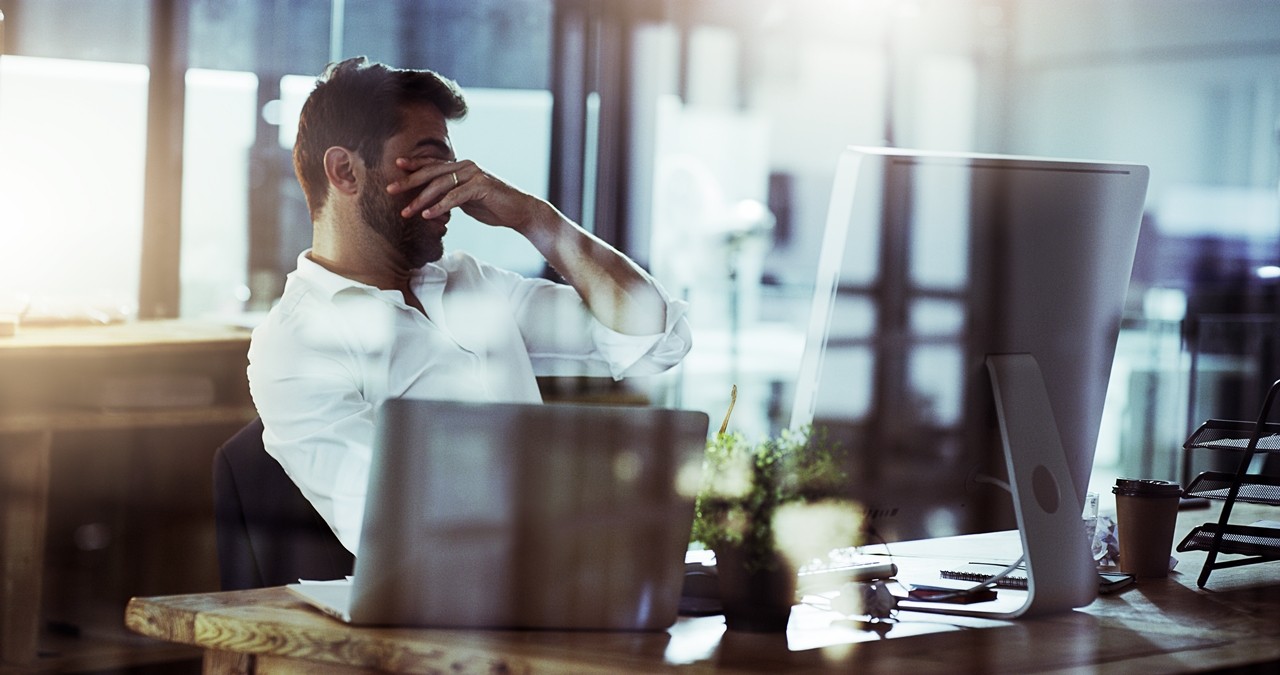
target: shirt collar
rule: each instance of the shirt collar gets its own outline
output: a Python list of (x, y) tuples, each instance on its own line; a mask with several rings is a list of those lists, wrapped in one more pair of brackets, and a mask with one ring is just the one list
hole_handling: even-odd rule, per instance
[[(328, 298), (332, 298), (342, 291), (349, 289), (357, 289), (372, 293), (382, 292), (378, 288), (343, 276), (333, 272), (309, 258), (310, 248), (309, 248), (298, 255), (295, 274), (300, 280), (324, 293)], [(424, 283), (444, 280), (447, 274), (444, 268), (435, 263), (430, 263), (415, 271), (413, 277), (413, 286), (417, 287)]]

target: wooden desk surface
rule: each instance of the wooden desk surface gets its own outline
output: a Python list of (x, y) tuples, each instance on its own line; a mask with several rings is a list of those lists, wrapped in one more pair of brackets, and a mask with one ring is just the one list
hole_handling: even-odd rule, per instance
[[(24, 327), (15, 335), (0, 339), (0, 432), (59, 431), (183, 427), (199, 424), (241, 424), (257, 415), (250, 400), (244, 374), (250, 333), (247, 329), (222, 324), (179, 320), (157, 320), (93, 326)], [(118, 386), (164, 391), (165, 382), (176, 382), (178, 393), (194, 384), (208, 391), (209, 399), (198, 404), (174, 405), (174, 399), (151, 405), (111, 407), (109, 394)]]
[[(379, 670), (403, 672), (659, 672), (689, 670), (697, 672), (852, 672), (854, 668), (910, 673), (1019, 672), (1084, 669), (1090, 672), (1183, 672), (1280, 661), (1280, 562), (1215, 571), (1207, 589), (1196, 589), (1195, 582), (1203, 554), (1179, 554), (1179, 569), (1166, 580), (1144, 580), (1124, 592), (1102, 597), (1084, 609), (1042, 618), (1008, 622), (902, 612), (896, 622), (871, 631), (835, 613), (798, 605), (786, 636), (725, 632), (721, 617), (683, 618), (663, 633), (615, 633), (351, 628), (312, 609), (281, 588), (222, 593), (132, 599), (126, 611), (126, 625), (142, 634), (206, 649), (206, 672), (270, 672), (277, 668), (316, 668), (320, 662), (346, 673)], [(1217, 509), (1181, 513), (1177, 537), (1193, 525), (1216, 518)]]
[(213, 346), (224, 346), (230, 349), (242, 350), (249, 338), (249, 331), (244, 328), (219, 323), (182, 320), (149, 320), (100, 325), (70, 326), (23, 326), (16, 335), (0, 338), (0, 359), (23, 358), (46, 355), (64, 355), (71, 351), (109, 351), (114, 355), (127, 350), (153, 355), (159, 351), (197, 348), (204, 351)]

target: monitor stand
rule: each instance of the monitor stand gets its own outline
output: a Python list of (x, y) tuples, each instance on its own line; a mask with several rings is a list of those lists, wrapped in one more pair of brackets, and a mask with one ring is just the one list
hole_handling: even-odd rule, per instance
[(1009, 619), (1060, 612), (1087, 605), (1097, 597), (1098, 577), (1081, 525), (1082, 506), (1078, 500), (1039, 365), (1031, 354), (988, 355), (986, 362), (991, 381), (1028, 580), (1028, 591), (1023, 606), (1013, 609), (1007, 605), (985, 610), (980, 604), (964, 605), (912, 602), (900, 602), (901, 609), (1004, 619)]

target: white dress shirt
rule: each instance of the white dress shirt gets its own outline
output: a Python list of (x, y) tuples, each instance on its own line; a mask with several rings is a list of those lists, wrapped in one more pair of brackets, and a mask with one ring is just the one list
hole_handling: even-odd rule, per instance
[(486, 264), (458, 251), (420, 269), (410, 283), (427, 316), (405, 303), (401, 292), (383, 290), (342, 277), (313, 262), (304, 251), (286, 282), (282, 298), (253, 332), (249, 353), (248, 377), (253, 400), (264, 423), (264, 443), (346, 547), (355, 553), (360, 536), (374, 431), (374, 408), (383, 400), (398, 397), (506, 402), (541, 402), (535, 375), (610, 375), (616, 378), (655, 374), (676, 365), (691, 347), (686, 303), (665, 297), (667, 318), (664, 334), (629, 336), (612, 331), (594, 319), (572, 287), (541, 279), (531, 279)]

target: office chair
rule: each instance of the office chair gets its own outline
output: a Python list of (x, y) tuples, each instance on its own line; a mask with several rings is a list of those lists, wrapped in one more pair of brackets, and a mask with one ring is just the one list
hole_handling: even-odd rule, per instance
[(353, 573), (354, 557), (342, 544), (274, 458), (267, 454), (262, 442), (263, 423), (257, 418), (234, 435), (214, 452), (213, 475), (217, 548), (222, 590), (233, 590), (277, 586), (296, 582), (300, 579), (338, 579)]

